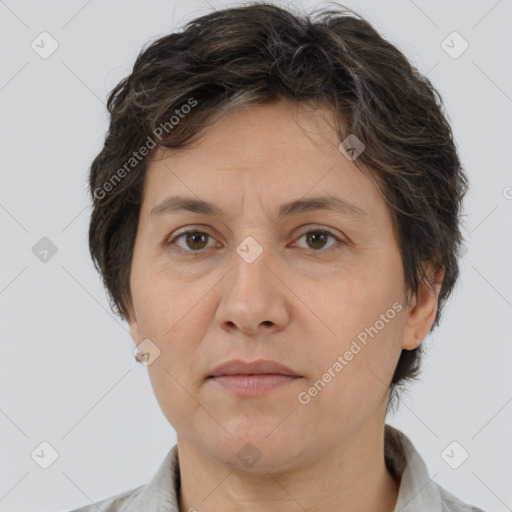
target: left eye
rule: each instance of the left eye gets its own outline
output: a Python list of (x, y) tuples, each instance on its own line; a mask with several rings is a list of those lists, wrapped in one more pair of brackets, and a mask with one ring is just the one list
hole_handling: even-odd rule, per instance
[(341, 242), (341, 240), (336, 236), (328, 231), (315, 229), (308, 231), (300, 236), (298, 240), (302, 239), (304, 236), (306, 239), (306, 244), (313, 245), (312, 249), (315, 251), (325, 248), (326, 241), (330, 238), (337, 242)]

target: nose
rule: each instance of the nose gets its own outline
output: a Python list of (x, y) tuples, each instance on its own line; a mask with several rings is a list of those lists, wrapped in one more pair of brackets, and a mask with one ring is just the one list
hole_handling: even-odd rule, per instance
[(267, 256), (269, 250), (265, 249), (255, 261), (249, 262), (234, 251), (233, 258), (233, 268), (222, 281), (220, 301), (216, 313), (216, 320), (223, 330), (230, 333), (238, 331), (252, 337), (279, 331), (283, 329), (289, 321), (290, 309), (288, 298), (290, 294), (279, 275), (278, 265), (274, 265)]

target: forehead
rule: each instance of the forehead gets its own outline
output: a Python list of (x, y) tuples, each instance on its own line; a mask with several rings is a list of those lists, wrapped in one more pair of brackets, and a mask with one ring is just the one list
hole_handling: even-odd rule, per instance
[(379, 214), (377, 206), (380, 194), (371, 180), (355, 163), (347, 159), (338, 149), (339, 139), (335, 130), (332, 112), (327, 108), (282, 101), (271, 104), (239, 108), (229, 112), (201, 134), (201, 138), (193, 145), (178, 149), (159, 148), (147, 167), (144, 206), (146, 214), (160, 205), (170, 194), (210, 202), (212, 212), (220, 215), (220, 210), (215, 208), (215, 203), (222, 203), (229, 211), (230, 205), (238, 210), (242, 201), (247, 207), (253, 200), (269, 208), (280, 208), (280, 214), (286, 208), (285, 204), (298, 199), (329, 195), (354, 206), (353, 210), (367, 211), (368, 217)]

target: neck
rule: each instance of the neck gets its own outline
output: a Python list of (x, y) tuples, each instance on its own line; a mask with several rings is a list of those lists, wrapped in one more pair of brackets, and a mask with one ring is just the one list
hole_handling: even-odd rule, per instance
[(252, 471), (239, 469), (220, 461), (186, 440), (178, 437), (178, 449), (181, 480), (180, 497), (180, 512), (199, 510), (203, 512), (225, 511), (232, 512), (243, 510), (249, 512), (266, 512), (270, 511), (295, 512), (302, 509), (311, 512), (320, 512), (335, 510), (346, 512), (394, 512), (400, 484), (392, 476), (385, 465), (384, 452), (384, 424), (377, 427), (369, 425), (360, 428), (336, 447), (308, 462), (291, 470)]

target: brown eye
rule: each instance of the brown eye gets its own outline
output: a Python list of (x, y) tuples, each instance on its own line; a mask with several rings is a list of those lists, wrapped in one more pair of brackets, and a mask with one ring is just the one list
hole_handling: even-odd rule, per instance
[(194, 250), (198, 250), (202, 249), (206, 246), (207, 240), (208, 235), (206, 233), (195, 232), (191, 233), (185, 233), (185, 242), (188, 247)]
[(186, 252), (198, 252), (206, 248), (209, 238), (211, 238), (209, 234), (204, 232), (198, 231), (188, 231), (177, 235), (169, 240), (166, 245), (177, 245), (181, 249)]
[[(336, 242), (342, 242), (342, 240), (330, 232), (325, 230), (319, 230), (317, 229), (308, 231), (300, 236), (298, 240), (305, 238), (307, 246), (306, 248), (308, 248), (314, 251), (319, 251), (326, 248), (329, 238), (333, 239)], [(336, 243), (334, 243), (327, 247), (329, 248)]]
[(329, 235), (324, 232), (310, 232), (306, 234), (306, 238), (307, 242), (312, 248), (316, 249), (320, 249), (324, 247), (329, 237)]

